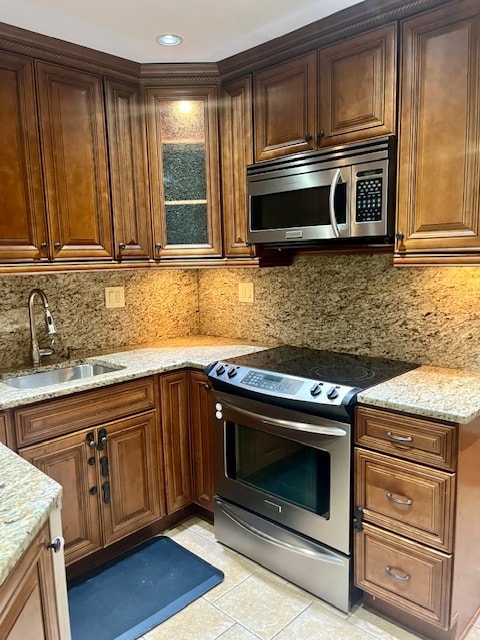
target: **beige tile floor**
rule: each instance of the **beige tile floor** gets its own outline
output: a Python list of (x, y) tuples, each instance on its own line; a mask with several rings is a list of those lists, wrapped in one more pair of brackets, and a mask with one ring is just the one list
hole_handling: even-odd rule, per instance
[[(358, 606), (349, 614), (345, 614), (215, 541), (213, 526), (198, 518), (191, 518), (177, 527), (166, 532), (173, 539), (224, 572), (225, 578), (223, 582), (174, 616), (145, 635), (142, 640), (331, 640), (418, 640), (418, 636), (410, 633)], [(480, 640), (480, 621), (476, 622), (466, 640)]]

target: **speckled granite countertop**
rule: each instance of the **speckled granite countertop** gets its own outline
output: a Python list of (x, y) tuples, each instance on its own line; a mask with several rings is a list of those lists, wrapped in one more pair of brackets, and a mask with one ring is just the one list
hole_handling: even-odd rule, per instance
[[(28, 404), (85, 390), (104, 386), (171, 370), (187, 367), (192, 367), (202, 369), (214, 360), (242, 355), (267, 348), (263, 346), (243, 343), (232, 339), (202, 336), (188, 336), (190, 337), (172, 339), (157, 345), (82, 358), (80, 362), (93, 363), (101, 363), (118, 367), (119, 370), (93, 377), (75, 380), (33, 389), (17, 389), (9, 386), (2, 382), (5, 374), (0, 377), (0, 410)], [(49, 367), (42, 366), (40, 370), (62, 366), (57, 364)]]
[[(160, 344), (109, 353), (95, 354), (83, 354), (82, 362), (103, 363), (120, 368), (116, 371), (93, 377), (71, 381), (29, 390), (16, 389), (8, 386), (1, 381), (5, 374), (0, 375), (0, 410), (14, 407), (146, 376), (186, 367), (203, 368), (215, 359), (226, 359), (264, 349), (270, 347), (246, 343), (228, 338), (201, 336), (188, 336), (165, 341)], [(480, 373), (429, 366), (422, 366), (398, 377), (365, 390), (358, 395), (358, 402), (452, 422), (467, 423), (480, 415)], [(58, 364), (41, 369), (62, 366)]]
[(52, 510), (60, 506), (62, 489), (59, 484), (44, 474), (8, 448), (0, 444), (0, 585), (1, 585), (48, 518)]
[(357, 398), (360, 403), (458, 423), (468, 423), (480, 415), (480, 374), (467, 371), (428, 366), (422, 366), (371, 388), (360, 393)]

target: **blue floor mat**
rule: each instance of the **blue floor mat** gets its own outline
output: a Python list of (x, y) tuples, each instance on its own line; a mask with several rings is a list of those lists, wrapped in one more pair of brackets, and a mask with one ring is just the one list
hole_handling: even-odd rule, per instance
[(225, 576), (222, 572), (165, 536), (160, 536), (143, 544), (85, 576), (71, 581), (68, 586), (68, 597), (72, 636), (72, 640), (134, 640), (182, 609), (222, 581)]

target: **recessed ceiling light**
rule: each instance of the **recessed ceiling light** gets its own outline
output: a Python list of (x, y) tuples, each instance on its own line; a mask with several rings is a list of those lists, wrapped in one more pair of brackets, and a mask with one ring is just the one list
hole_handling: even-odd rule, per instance
[(183, 37), (173, 34), (163, 34), (156, 37), (155, 39), (158, 44), (165, 46), (177, 46), (183, 42)]

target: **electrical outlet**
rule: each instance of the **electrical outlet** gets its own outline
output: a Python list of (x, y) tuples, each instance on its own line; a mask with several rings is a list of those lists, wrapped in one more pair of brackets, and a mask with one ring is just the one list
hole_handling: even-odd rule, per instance
[(239, 302), (246, 303), (254, 303), (254, 284), (246, 282), (247, 283), (239, 283)]
[(124, 287), (105, 287), (105, 304), (106, 308), (116, 308), (125, 307), (125, 298)]

